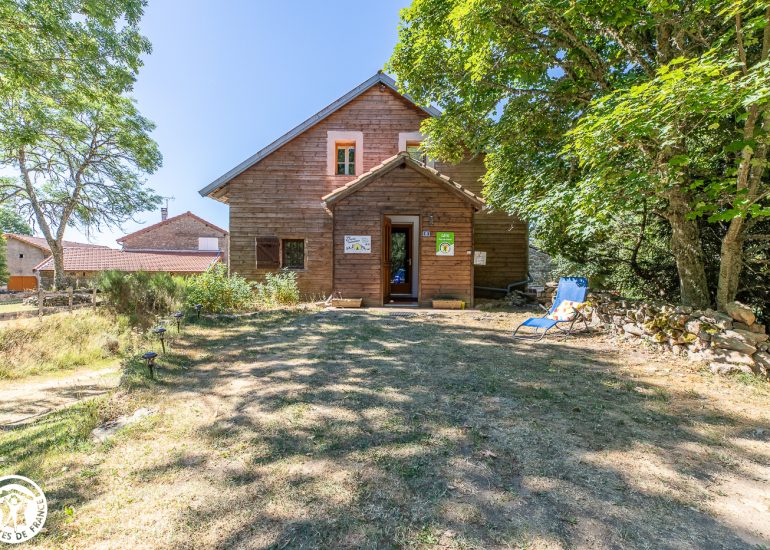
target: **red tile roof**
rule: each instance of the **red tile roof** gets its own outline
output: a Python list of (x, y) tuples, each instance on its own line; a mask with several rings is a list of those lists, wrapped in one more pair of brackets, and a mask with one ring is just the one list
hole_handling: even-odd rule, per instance
[[(213, 264), (221, 260), (219, 253), (215, 252), (167, 252), (163, 251), (153, 252), (135, 252), (103, 248), (64, 248), (64, 268), (66, 272), (85, 272), (115, 270), (130, 272), (141, 271), (152, 272), (197, 273), (203, 272)], [(50, 271), (54, 269), (53, 258), (49, 257), (34, 268), (35, 271)]]
[[(45, 251), (50, 252), (50, 249), (45, 238), (19, 234), (10, 233), (6, 233), (2, 235), (6, 238), (12, 238), (30, 245)], [(109, 248), (103, 245), (98, 245), (86, 243), (80, 243), (66, 240), (62, 243), (64, 247), (102, 248)]]
[(226, 235), (227, 235), (227, 231), (205, 220), (189, 211), (183, 213), (143, 228), (137, 231), (117, 239), (116, 242), (121, 243), (127, 239), (147, 232), (177, 220), (183, 217), (190, 217), (210, 227), (215, 230), (219, 231)]

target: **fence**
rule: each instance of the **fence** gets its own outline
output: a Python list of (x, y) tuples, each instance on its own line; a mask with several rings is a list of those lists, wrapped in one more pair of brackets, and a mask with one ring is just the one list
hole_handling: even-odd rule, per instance
[(37, 316), (41, 318), (45, 315), (89, 307), (95, 308), (99, 305), (97, 295), (97, 288), (91, 289), (87, 292), (77, 292), (71, 287), (63, 291), (46, 291), (42, 289), (38, 289), (37, 294), (37, 308), (34, 310), (25, 310), (0, 313), (0, 321), (5, 320), (25, 318), (33, 317)]

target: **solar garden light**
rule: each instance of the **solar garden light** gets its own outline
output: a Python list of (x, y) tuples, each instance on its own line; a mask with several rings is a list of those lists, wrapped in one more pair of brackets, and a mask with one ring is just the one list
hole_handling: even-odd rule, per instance
[(153, 328), (153, 333), (157, 334), (162, 346), (163, 354), (167, 353), (166, 352), (165, 347), (165, 333), (167, 329), (164, 327), (158, 327), (154, 329)]
[(197, 320), (201, 319), (200, 318), (200, 313), (202, 308), (202, 304), (195, 304), (194, 306), (195, 312), (196, 310)]
[(180, 311), (173, 313), (173, 317), (175, 317), (176, 318), (178, 333), (181, 332), (181, 324), (184, 314)]
[(151, 351), (144, 353), (142, 357), (146, 360), (147, 367), (150, 374), (150, 378), (153, 379), (155, 378), (154, 373), (155, 364), (155, 360), (158, 354), (155, 352)]

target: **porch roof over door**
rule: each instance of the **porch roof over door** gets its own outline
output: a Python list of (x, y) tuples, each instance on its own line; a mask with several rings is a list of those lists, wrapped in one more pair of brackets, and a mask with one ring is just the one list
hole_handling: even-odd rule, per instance
[(478, 210), (482, 209), (485, 205), (484, 200), (445, 175), (419, 161), (415, 160), (406, 152), (401, 152), (396, 155), (387, 159), (367, 172), (345, 185), (322, 197), (325, 203), (330, 206), (336, 202), (360, 190), (394, 169), (402, 166), (409, 167), (427, 178), (440, 184), (445, 187), (447, 191), (453, 193), (472, 205)]

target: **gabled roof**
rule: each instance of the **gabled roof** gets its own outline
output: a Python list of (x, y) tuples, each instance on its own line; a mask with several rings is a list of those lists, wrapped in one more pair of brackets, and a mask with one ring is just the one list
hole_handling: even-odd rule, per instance
[[(103, 248), (76, 248), (64, 248), (64, 271), (69, 272), (87, 272), (113, 270), (131, 272), (142, 271), (149, 272), (200, 273), (205, 271), (213, 264), (220, 261), (220, 255), (215, 252), (135, 252)], [(36, 266), (32, 271), (50, 271), (54, 270), (53, 257), (48, 257)]]
[(383, 84), (431, 116), (440, 116), (440, 111), (433, 107), (417, 105), (413, 99), (407, 94), (402, 94), (398, 89), (395, 81), (388, 75), (380, 71), (364, 82), (294, 128), (265, 147), (199, 191), (200, 195), (205, 197), (223, 186), (232, 179), (257, 163), (279, 148), (299, 135), (309, 128), (332, 114), (376, 84)]
[(183, 213), (143, 228), (137, 231), (117, 239), (116, 242), (121, 243), (128, 239), (148, 232), (173, 222), (184, 217), (190, 217), (210, 227), (215, 230), (222, 232), (226, 235), (227, 231), (207, 221), (189, 211)]
[[(3, 235), (6, 239), (11, 238), (19, 241), (39, 249), (45, 252), (50, 252), (50, 248), (45, 238), (13, 233), (4, 233)], [(103, 245), (98, 245), (87, 243), (80, 243), (72, 241), (66, 241), (61, 242), (64, 247), (104, 248), (109, 248)]]
[(410, 167), (424, 176), (442, 185), (455, 194), (479, 209), (483, 208), (485, 204), (482, 199), (445, 175), (419, 161), (413, 159), (408, 152), (401, 152), (389, 158), (344, 186), (338, 188), (322, 198), (327, 204), (331, 204), (356, 192), (396, 168), (403, 165)]

